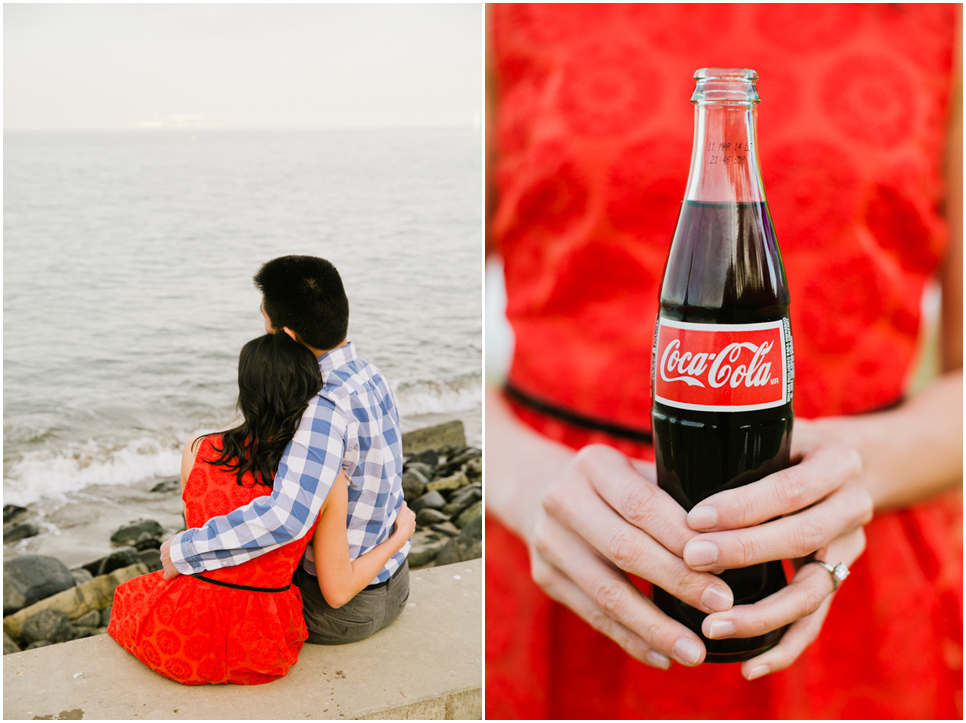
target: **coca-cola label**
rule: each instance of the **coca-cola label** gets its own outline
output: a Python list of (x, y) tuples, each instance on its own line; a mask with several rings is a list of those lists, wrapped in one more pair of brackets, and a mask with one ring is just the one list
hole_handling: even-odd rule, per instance
[(696, 324), (660, 318), (655, 340), (654, 373), (654, 393), (656, 401), (666, 405), (689, 410), (720, 411), (746, 411), (780, 406), (791, 400), (793, 371), (790, 330), (785, 321), (748, 324)]

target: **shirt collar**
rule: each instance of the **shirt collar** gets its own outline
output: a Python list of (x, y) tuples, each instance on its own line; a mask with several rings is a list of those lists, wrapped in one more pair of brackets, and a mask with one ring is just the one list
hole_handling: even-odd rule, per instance
[(344, 345), (331, 350), (327, 352), (318, 358), (320, 369), (323, 374), (327, 373), (352, 361), (357, 358), (352, 341)]

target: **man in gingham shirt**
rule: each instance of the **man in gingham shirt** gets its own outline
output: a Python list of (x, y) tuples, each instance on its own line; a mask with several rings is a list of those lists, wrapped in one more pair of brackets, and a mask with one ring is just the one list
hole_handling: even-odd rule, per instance
[[(389, 538), (403, 499), (401, 437), (393, 393), (377, 368), (356, 355), (353, 343), (346, 343), (348, 304), (337, 269), (325, 260), (306, 256), (285, 256), (266, 263), (254, 278), (263, 295), (262, 309), (268, 333), (287, 333), (316, 353), (322, 374), (323, 388), (310, 402), (278, 466), (271, 495), (261, 497), (227, 515), (210, 519), (203, 527), (187, 530), (171, 538), (161, 549), (165, 578), (240, 564), (305, 535), (312, 526), (333, 483), (343, 468), (349, 478), (347, 528), (350, 557), (354, 559)], [(407, 558), (410, 541), (386, 563), (370, 586), (334, 613), (319, 591), (311, 543), (293, 580), (301, 589), (310, 643), (337, 644), (361, 639), (392, 622), (404, 607), (409, 587)]]

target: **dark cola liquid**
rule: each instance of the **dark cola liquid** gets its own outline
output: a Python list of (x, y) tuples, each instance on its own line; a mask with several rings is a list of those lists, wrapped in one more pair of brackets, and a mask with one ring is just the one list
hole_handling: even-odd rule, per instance
[[(766, 204), (756, 203), (718, 204), (684, 201), (663, 281), (660, 312), (663, 318), (694, 323), (743, 324), (787, 319), (789, 299), (781, 258)], [(793, 419), (792, 403), (768, 409), (743, 412), (712, 412), (684, 410), (655, 402), (651, 413), (659, 484), (687, 510), (712, 494), (753, 482), (788, 466)], [(655, 586), (653, 599), (660, 609), (701, 636), (707, 650), (706, 662), (738, 662), (747, 660), (775, 645), (784, 633), (784, 627), (760, 637), (711, 641), (701, 635), (701, 624), (706, 615)], [(726, 570), (719, 575), (733, 591), (735, 605), (753, 604), (788, 584), (780, 560), (738, 570)]]

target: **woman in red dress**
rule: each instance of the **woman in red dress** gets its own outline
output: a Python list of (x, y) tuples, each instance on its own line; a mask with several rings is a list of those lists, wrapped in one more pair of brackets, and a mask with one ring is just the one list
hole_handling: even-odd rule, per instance
[[(129, 652), (164, 677), (189, 685), (215, 683), (260, 684), (284, 676), (295, 662), (308, 634), (303, 618), (301, 593), (290, 581), (312, 536), (320, 583), (333, 598), (349, 599), (370, 584), (391, 556), (400, 549), (414, 532), (414, 515), (404, 503), (397, 517), (396, 529), (389, 539), (350, 563), (345, 524), (348, 500), (346, 476), (340, 473), (324, 503), (317, 522), (305, 537), (236, 566), (165, 581), (162, 570), (124, 583), (116, 591), (108, 633)], [(228, 514), (261, 495), (270, 495), (273, 473), (308, 404), (323, 384), (317, 361), (308, 349), (282, 333), (260, 337), (244, 345), (239, 358), (239, 407), (245, 421), (226, 433), (201, 436), (185, 445), (181, 474), (186, 524), (197, 528), (213, 517)]]
[[(502, 259), (515, 346), (505, 392), (487, 397), (486, 712), (488, 718), (948, 718), (962, 716), (962, 129), (958, 90), (960, 6), (956, 5), (494, 5), (489, 16), (488, 239)], [(794, 470), (705, 500), (718, 519), (689, 516), (654, 485), (650, 433), (650, 355), (662, 272), (684, 191), (692, 141), (692, 74), (701, 67), (745, 67), (760, 73), (759, 147), (765, 186), (788, 274), (796, 360)], [(714, 542), (724, 568), (770, 559), (815, 557), (852, 568), (839, 589), (819, 565), (804, 565), (789, 588), (756, 606), (732, 606), (731, 594), (690, 555), (695, 542)], [(635, 587), (647, 590), (655, 580), (709, 614), (703, 631), (744, 637), (792, 623), (778, 647), (740, 665), (707, 665), (700, 639), (662, 614)], [(937, 277), (942, 283), (941, 375), (911, 393), (907, 378), (919, 351), (923, 289)], [(764, 537), (766, 527), (784, 531), (783, 549)]]

